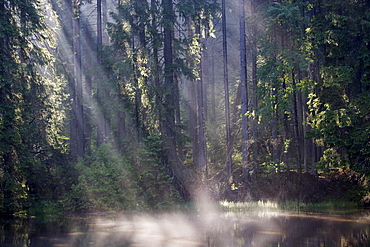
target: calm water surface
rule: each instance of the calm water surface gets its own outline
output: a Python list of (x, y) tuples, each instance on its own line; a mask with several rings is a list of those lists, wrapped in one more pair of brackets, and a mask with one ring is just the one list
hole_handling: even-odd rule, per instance
[(49, 246), (53, 247), (70, 246), (138, 246), (153, 247), (157, 246), (176, 247), (184, 246), (229, 247), (254, 246), (258, 247), (269, 246), (287, 246), (291, 247), (304, 246), (370, 246), (370, 211), (342, 214), (319, 214), (291, 213), (265, 210), (252, 212), (208, 212), (201, 215), (194, 213), (172, 213), (149, 215), (138, 214), (126, 215), (103, 216), (93, 215), (58, 219), (54, 218), (34, 218), (26, 219), (16, 218), (0, 220), (0, 246), (8, 247), (17, 246)]

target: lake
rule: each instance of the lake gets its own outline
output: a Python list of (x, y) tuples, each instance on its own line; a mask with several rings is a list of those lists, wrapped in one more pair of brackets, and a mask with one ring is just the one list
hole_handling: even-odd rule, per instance
[(306, 246), (342, 246), (370, 246), (370, 211), (363, 211), (347, 213), (333, 214), (287, 212), (276, 210), (221, 211), (204, 209), (189, 213), (179, 212), (148, 214), (85, 215), (80, 217), (66, 217), (62, 218), (50, 217), (16, 218), (0, 219), (0, 246), (8, 247), (17, 246), (50, 246), (54, 247), (69, 246), (147, 246), (153, 247), (157, 246), (176, 247), (184, 246), (228, 247), (255, 246), (259, 247), (268, 246), (285, 246), (289, 247)]

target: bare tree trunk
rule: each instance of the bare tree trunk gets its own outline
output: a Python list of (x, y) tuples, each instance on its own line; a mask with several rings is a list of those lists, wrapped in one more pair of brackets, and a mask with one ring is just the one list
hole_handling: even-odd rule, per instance
[(92, 136), (92, 112), (91, 108), (92, 96), (92, 78), (91, 73), (93, 62), (92, 63), (93, 55), (93, 51), (91, 47), (92, 42), (92, 31), (90, 26), (88, 22), (84, 22), (84, 34), (85, 46), (84, 44), (85, 52), (84, 50), (85, 58), (85, 64), (84, 68), (86, 72), (85, 75), (85, 80), (84, 89), (85, 93), (84, 95), (86, 99), (87, 104), (85, 104), (84, 111), (84, 130), (85, 136), (84, 134), (85, 144), (85, 152), (89, 153), (91, 152)]
[(204, 116), (205, 122), (208, 122), (208, 98), (209, 80), (209, 68), (210, 66), (209, 61), (210, 60), (209, 58), (208, 49), (204, 49), (200, 52), (202, 53), (201, 60), (202, 58), (201, 65), (201, 69), (202, 73), (201, 75), (203, 83), (203, 94), (204, 100), (203, 98), (204, 106)]
[(295, 79), (296, 80), (294, 72), (292, 72), (293, 95), (293, 114), (294, 112), (293, 119), (294, 123), (293, 124), (294, 132), (294, 136), (296, 152), (296, 157), (298, 172), (301, 173), (302, 173), (301, 159), (301, 154), (299, 144), (300, 139), (299, 130), (299, 126), (298, 111), (297, 100), (296, 83)]
[(214, 55), (212, 50), (212, 53), (210, 57), (211, 58), (210, 65), (210, 85), (211, 109), (211, 121), (215, 121), (216, 119), (216, 107), (215, 90), (215, 84), (214, 61)]
[(82, 61), (81, 42), (81, 38), (80, 15), (80, 1), (76, 0), (75, 3), (75, 14), (74, 27), (75, 33), (74, 37), (75, 41), (74, 43), (75, 49), (75, 64), (76, 86), (76, 98), (77, 110), (76, 115), (77, 113), (78, 131), (78, 143), (77, 148), (79, 157), (83, 158), (85, 149), (84, 144), (85, 144), (84, 139), (84, 128), (83, 105), (83, 93), (82, 70)]
[[(304, 160), (306, 156), (305, 149), (304, 128), (304, 123), (303, 125), (304, 117), (304, 112), (302, 104), (303, 104), (302, 92), (296, 84), (295, 87), (295, 91), (297, 102), (296, 100), (297, 113), (297, 117), (298, 123), (297, 127), (298, 131), (298, 138), (300, 157), (301, 166), (301, 170), (304, 168), (306, 172), (307, 171), (308, 171), (307, 165), (304, 161)], [(299, 82), (302, 78), (302, 74), (301, 70), (298, 68), (296, 69), (297, 73), (297, 81)], [(302, 167), (302, 163), (303, 165), (304, 167)]]
[[(278, 109), (277, 98), (276, 85), (273, 85), (272, 92), (271, 91), (273, 103), (272, 104), (272, 120), (271, 124), (272, 140), (272, 161), (275, 166), (279, 164), (278, 147)], [(275, 84), (275, 83), (276, 82), (272, 83)]]
[(69, 127), (70, 131), (70, 155), (72, 160), (76, 160), (78, 156), (78, 150), (77, 146), (78, 138), (78, 122), (76, 116), (77, 109), (76, 108), (76, 81), (74, 73), (75, 73), (74, 54), (74, 34), (75, 36), (74, 29), (74, 17), (75, 19), (74, 10), (75, 12), (74, 5), (74, 0), (68, 2), (69, 13), (71, 14), (66, 25), (66, 29), (68, 36), (68, 42), (70, 45), (70, 49), (71, 56), (68, 57), (68, 73), (69, 79), (68, 77), (69, 89), (69, 100), (71, 103), (71, 107)]
[(141, 113), (140, 115), (141, 109), (141, 89), (140, 89), (138, 81), (140, 76), (138, 70), (138, 63), (137, 54), (135, 50), (136, 49), (135, 44), (135, 39), (133, 35), (132, 40), (132, 50), (134, 54), (133, 55), (133, 61), (132, 68), (134, 72), (133, 81), (133, 85), (135, 89), (134, 101), (135, 105), (135, 109), (134, 113), (135, 117), (135, 124), (137, 135), (137, 140), (140, 141), (142, 136), (141, 125)]
[(164, 68), (164, 91), (165, 93), (163, 97), (163, 116), (162, 133), (167, 150), (167, 156), (169, 163), (177, 163), (176, 145), (175, 134), (175, 104), (174, 93), (175, 89), (173, 61), (173, 28), (172, 23), (174, 22), (173, 5), (172, 0), (162, 0), (163, 8), (163, 15), (164, 21), (163, 28), (164, 34), (163, 38)]
[(231, 137), (230, 119), (229, 106), (229, 92), (228, 71), (228, 55), (227, 46), (226, 25), (226, 5), (225, 0), (222, 0), (222, 23), (223, 45), (223, 53), (224, 75), (224, 79), (225, 101), (225, 110), (226, 132), (226, 164), (229, 177), (231, 177), (233, 168), (232, 167), (232, 151), (230, 143)]
[(71, 155), (77, 157), (84, 158), (84, 132), (82, 96), (83, 95), (82, 76), (81, 46), (81, 42), (80, 38), (81, 34), (80, 23), (80, 5), (79, 1), (73, 0), (72, 9), (73, 16), (72, 25), (72, 31), (73, 35), (72, 39), (73, 69), (73, 79), (70, 80), (71, 85), (72, 109), (71, 132)]
[[(198, 67), (199, 79), (196, 81), (197, 85), (197, 96), (198, 114), (197, 119), (198, 117), (198, 149), (199, 147), (198, 156), (198, 167), (200, 170), (205, 169), (207, 168), (206, 147), (205, 126), (204, 103), (204, 88), (202, 74), (202, 60), (201, 58)], [(200, 27), (200, 22), (196, 23), (196, 34), (198, 37), (198, 42), (200, 42), (200, 34), (201, 36)]]
[(107, 29), (106, 31), (106, 27), (108, 20), (108, 14), (109, 12), (107, 8), (107, 0), (101, 0), (101, 4), (102, 20), (102, 44), (106, 44), (105, 45), (109, 43), (109, 39)]
[[(159, 35), (157, 29), (158, 29), (157, 24), (158, 26), (157, 19), (157, 14), (158, 8), (157, 10), (156, 0), (151, 0), (150, 5), (152, 22), (151, 20), (151, 27), (150, 31), (153, 44), (153, 66), (154, 70), (153, 73), (154, 85), (157, 89), (161, 88), (160, 76), (159, 55), (159, 48), (161, 44), (160, 43)], [(160, 126), (159, 129), (162, 130), (163, 128), (162, 124), (163, 122), (161, 109), (162, 99), (162, 95), (156, 91), (155, 96), (155, 102), (157, 106), (156, 113), (157, 111), (157, 118), (159, 122)]]
[[(192, 154), (192, 161), (194, 166), (198, 166), (196, 165), (199, 164), (199, 157), (198, 124), (197, 111), (198, 107), (197, 94), (197, 86), (195, 82), (186, 80), (186, 86), (188, 99), (188, 107), (189, 127), (188, 132), (189, 130), (189, 136), (191, 140), (192, 148), (191, 146)], [(189, 19), (188, 23), (188, 36), (190, 37), (194, 34), (193, 32), (192, 23)]]
[(121, 144), (125, 137), (126, 129), (126, 122), (125, 124), (126, 119), (126, 115), (124, 110), (123, 109), (119, 109), (117, 115), (118, 113), (117, 126), (117, 138), (119, 142), (119, 144)]
[(199, 153), (198, 141), (197, 120), (197, 107), (198, 109), (197, 102), (197, 92), (195, 83), (189, 80), (188, 85), (188, 94), (189, 100), (188, 98), (189, 110), (189, 135), (192, 141), (192, 152), (193, 162), (194, 164), (198, 164), (198, 156), (199, 158), (198, 151)]
[[(288, 153), (289, 149), (289, 144), (288, 146), (287, 142), (289, 139), (289, 113), (285, 112), (282, 113), (282, 119), (284, 127), (284, 131), (283, 129), (281, 136), (282, 136), (282, 144), (284, 145), (284, 149), (282, 151), (282, 160), (286, 166), (286, 172), (289, 172), (290, 170), (290, 165)], [(282, 84), (283, 90), (284, 91), (286, 91), (286, 80), (283, 80)]]
[(303, 140), (303, 160), (305, 168), (305, 172), (309, 172), (308, 155), (309, 157), (310, 151), (310, 143), (309, 139), (305, 138), (309, 126), (305, 123), (307, 123), (307, 118), (306, 120), (308, 110), (307, 107), (307, 102), (308, 100), (305, 94), (306, 93), (301, 92), (301, 110), (302, 124), (301, 122), (302, 128), (302, 137), (301, 137)]
[(289, 126), (288, 114), (284, 113), (284, 129), (283, 140), (285, 145), (284, 146), (283, 161), (286, 166), (286, 172), (289, 172), (291, 168), (290, 163), (289, 157), (288, 155), (289, 147), (290, 145), (286, 143), (288, 141), (289, 137), (289, 129), (288, 124)]
[(316, 167), (316, 146), (313, 140), (311, 140), (311, 167), (311, 174), (317, 175), (315, 174), (317, 174)]
[(102, 74), (101, 67), (102, 59), (101, 55), (102, 51), (102, 0), (97, 0), (97, 61), (98, 65), (97, 82), (97, 108), (98, 106), (97, 113), (97, 146), (99, 146), (104, 143), (106, 138), (105, 133), (105, 121), (103, 111), (103, 90), (104, 90), (99, 82), (100, 81), (102, 80)]
[(248, 167), (249, 157), (249, 147), (248, 140), (249, 142), (248, 125), (248, 112), (249, 104), (247, 74), (246, 48), (245, 31), (245, 13), (244, 0), (239, 0), (239, 18), (240, 40), (240, 67), (241, 71), (240, 78), (242, 86), (242, 157), (243, 177), (249, 175), (249, 171), (250, 167)]
[[(174, 105), (175, 103), (175, 118), (176, 130), (176, 134), (180, 134), (181, 132), (181, 119), (180, 100), (180, 89), (179, 89), (177, 77), (174, 78), (175, 85), (174, 100), (175, 100)], [(178, 158), (182, 161), (184, 160), (183, 153), (183, 147), (181, 139), (176, 142), (177, 144), (177, 154)]]
[[(252, 126), (252, 130), (251, 130), (253, 142), (252, 141), (253, 149), (252, 147), (253, 153), (252, 157), (253, 167), (254, 171), (259, 169), (258, 154), (258, 100), (257, 93), (258, 95), (257, 89), (258, 91), (257, 80), (257, 45), (256, 40), (257, 32), (255, 22), (252, 25), (252, 39), (251, 56), (252, 56), (251, 60), (252, 74), (252, 104), (251, 108), (253, 113)], [(257, 12), (256, 8), (257, 8), (255, 1), (251, 0), (251, 10), (252, 16), (255, 16)], [(256, 174), (258, 173), (253, 173)]]

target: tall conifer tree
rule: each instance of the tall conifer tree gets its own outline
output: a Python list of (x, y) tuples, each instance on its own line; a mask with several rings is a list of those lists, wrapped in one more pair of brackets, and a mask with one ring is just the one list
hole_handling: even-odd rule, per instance
[(52, 38), (51, 34), (47, 32), (38, 1), (0, 1), (0, 8), (0, 61), (0, 178), (0, 212), (13, 213), (25, 206), (35, 202), (31, 199), (45, 198), (52, 198), (54, 188), (52, 180), (59, 168), (55, 164), (53, 158), (60, 153), (61, 143), (60, 135), (64, 118), (62, 103), (63, 99), (60, 82), (55, 75), (54, 61), (46, 49), (49, 41), (46, 37)]

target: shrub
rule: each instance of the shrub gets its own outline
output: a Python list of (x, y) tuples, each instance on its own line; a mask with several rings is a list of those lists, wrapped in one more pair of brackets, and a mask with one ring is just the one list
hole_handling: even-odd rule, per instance
[(137, 185), (133, 179), (131, 179), (131, 169), (129, 162), (121, 155), (115, 152), (113, 148), (108, 143), (101, 146), (88, 158), (85, 161), (81, 160), (76, 164), (76, 168), (79, 173), (78, 182), (77, 184), (72, 186), (72, 192), (70, 196), (70, 200), (75, 210), (86, 211), (94, 211), (129, 210), (136, 207), (137, 201), (136, 199)]

